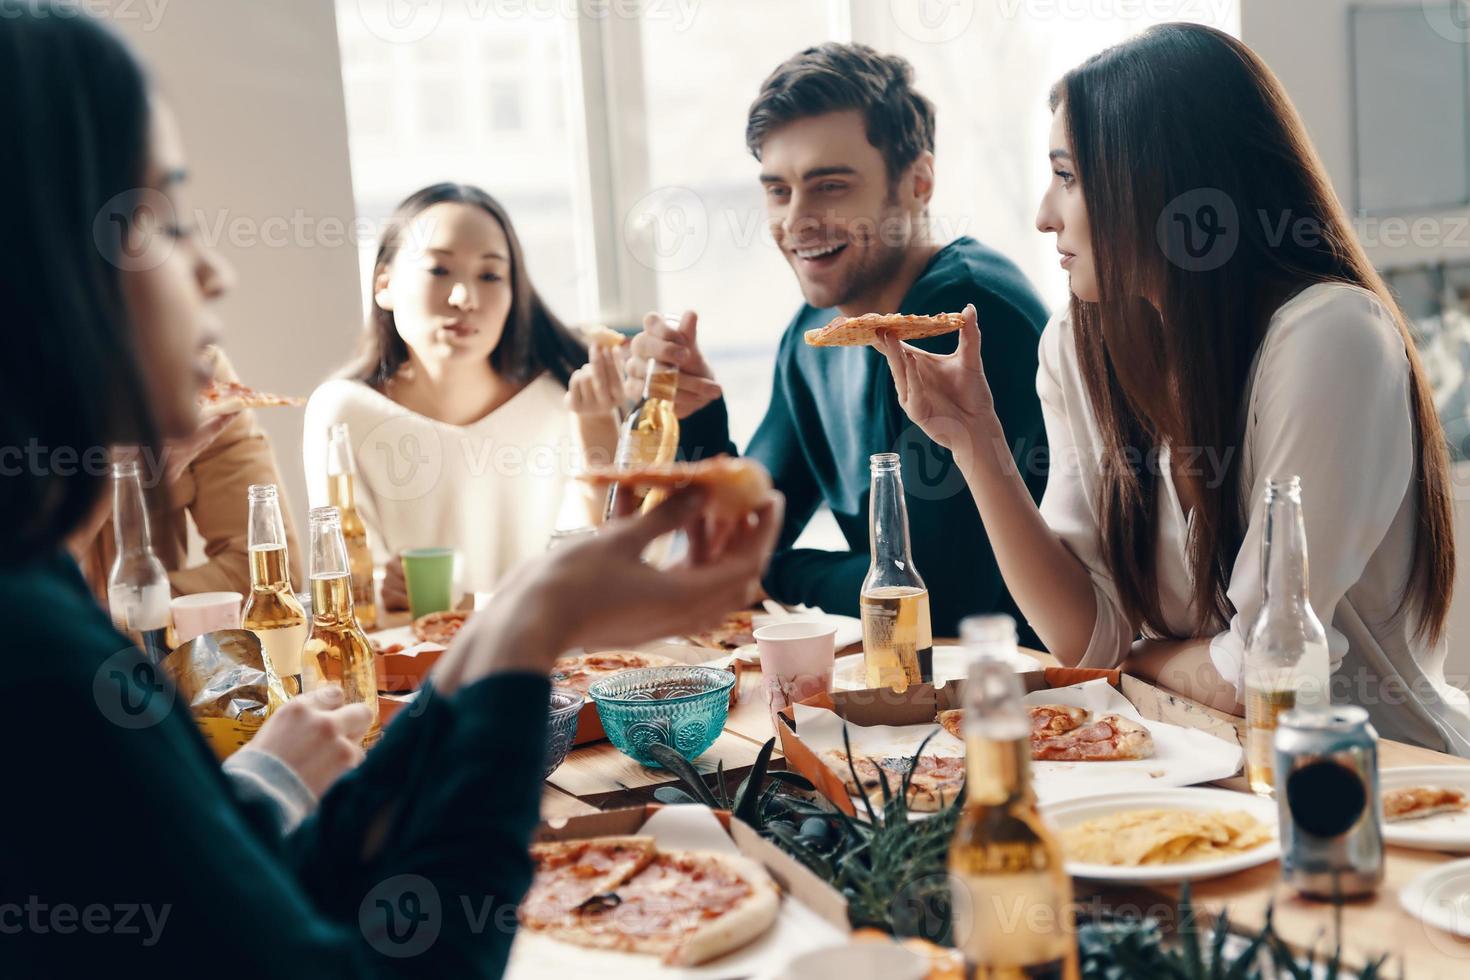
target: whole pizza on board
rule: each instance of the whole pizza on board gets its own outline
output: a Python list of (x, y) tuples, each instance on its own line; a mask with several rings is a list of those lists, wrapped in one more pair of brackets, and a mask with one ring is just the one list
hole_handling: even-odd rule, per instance
[(523, 928), (557, 940), (590, 948), (655, 955), (668, 965), (690, 966), (710, 961), (740, 948), (764, 934), (776, 921), (780, 902), (778, 890), (765, 869), (744, 856), (704, 851), (662, 851), (651, 837), (634, 836), (542, 843), (530, 847), (536, 875), (518, 913)]

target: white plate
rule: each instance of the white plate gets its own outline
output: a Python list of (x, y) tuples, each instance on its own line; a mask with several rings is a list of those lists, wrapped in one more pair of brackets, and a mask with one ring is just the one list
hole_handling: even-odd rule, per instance
[[(1274, 830), (1278, 825), (1277, 804), (1271, 799), (1245, 793), (1209, 788), (1170, 788), (1144, 792), (1133, 792), (1078, 798), (1042, 805), (1040, 811), (1054, 829), (1061, 830), (1120, 811), (1151, 809), (1213, 811), (1245, 811)], [(1208, 861), (1131, 867), (1068, 861), (1065, 867), (1074, 877), (1100, 881), (1143, 884), (1177, 882), (1222, 876), (1257, 866), (1279, 858), (1279, 842), (1274, 839), (1268, 843), (1240, 854)]]
[[(965, 679), (968, 675), (969, 656), (963, 646), (948, 645), (934, 646), (934, 682), (937, 687), (951, 681)], [(834, 690), (863, 690), (868, 688), (864, 665), (863, 654), (857, 653), (836, 659), (834, 667), (832, 686)], [(1040, 669), (1040, 662), (1033, 657), (1018, 653), (1010, 659), (1018, 673), (1022, 673)]]
[(1462, 859), (1432, 868), (1411, 880), (1400, 893), (1400, 902), (1405, 911), (1429, 924), (1461, 937), (1470, 938), (1470, 859)]
[[(1470, 812), (1440, 814), (1420, 819), (1383, 824), (1384, 839), (1389, 844), (1410, 848), (1452, 852), (1470, 852)], [(1383, 792), (1410, 786), (1436, 786), (1460, 790), (1470, 795), (1470, 766), (1445, 765), (1380, 769), (1380, 787)]]

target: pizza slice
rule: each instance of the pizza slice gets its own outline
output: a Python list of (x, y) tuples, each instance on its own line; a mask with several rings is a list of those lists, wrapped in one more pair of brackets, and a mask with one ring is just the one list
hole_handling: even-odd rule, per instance
[(744, 457), (718, 456), (694, 462), (674, 462), (621, 469), (610, 467), (592, 467), (580, 475), (579, 479), (598, 489), (618, 484), (638, 494), (656, 490), (666, 492), (697, 486), (705, 490), (709, 496), (706, 508), (715, 515), (731, 519), (742, 518), (765, 503), (772, 489), (770, 475), (760, 463)]
[(454, 638), (473, 613), (466, 610), (447, 610), (425, 614), (412, 622), (412, 629), (415, 636), (420, 642), (432, 642), (447, 646)]
[(821, 760), (840, 776), (849, 794), (882, 802), (884, 777), (892, 794), (902, 791), (904, 776), (908, 776), (909, 784), (907, 801), (909, 809), (915, 812), (936, 812), (956, 798), (964, 785), (966, 773), (964, 757), (922, 756), (917, 758), (892, 756), (872, 758), (862, 757), (850, 758), (845, 751), (834, 749), (822, 753)]
[(1432, 786), (1412, 786), (1385, 791), (1382, 797), (1385, 821), (1389, 823), (1423, 818), (1443, 813), (1463, 812), (1470, 808), (1470, 803), (1462, 790)]
[(573, 689), (584, 695), (588, 694), (591, 684), (598, 680), (629, 670), (652, 667), (679, 666), (682, 662), (666, 656), (629, 651), (604, 651), (564, 656), (556, 660), (551, 673), (551, 680), (554, 685)]
[[(1030, 706), (1028, 712), (1031, 720), (1033, 736), (1059, 734), (1072, 730), (1086, 721), (1091, 714), (1085, 709), (1064, 705), (1047, 704)], [(938, 713), (936, 720), (945, 730), (956, 737), (963, 738), (963, 709), (949, 709)]]
[(306, 399), (260, 392), (241, 382), (215, 379), (200, 390), (197, 400), (198, 408), (201, 419), (207, 419), (248, 409), (304, 405)]
[(520, 920), (530, 928), (545, 928), (561, 922), (598, 896), (610, 894), (653, 861), (657, 850), (652, 836), (624, 836), (532, 844), (530, 853), (535, 872), (532, 884), (519, 910)]
[(598, 324), (589, 324), (579, 328), (582, 335), (589, 347), (599, 347), (616, 348), (627, 343), (628, 339), (625, 335), (604, 325)]
[[(558, 867), (547, 872), (536, 848), (532, 851), (537, 868), (531, 891), (520, 912), (522, 924), (558, 940), (585, 947), (655, 955), (668, 965), (691, 966), (715, 959), (749, 943), (770, 929), (779, 911), (779, 892), (767, 872), (757, 863), (739, 855), (700, 851), (655, 852), (637, 870), (574, 905), (568, 903), (589, 890), (556, 883), (565, 880)], [(591, 845), (593, 853), (610, 838), (568, 843)], [(588, 877), (601, 888), (609, 876), (593, 874)], [(543, 876), (553, 879), (543, 885)]]
[(960, 329), (964, 323), (963, 313), (946, 313), (929, 316), (871, 313), (856, 317), (837, 317), (826, 326), (805, 331), (804, 339), (808, 345), (818, 347), (865, 346), (872, 344), (881, 334), (891, 336), (903, 341), (920, 339), (950, 333)]
[(1119, 761), (1143, 759), (1152, 755), (1154, 751), (1153, 739), (1148, 729), (1139, 723), (1115, 714), (1110, 714), (1059, 734), (1032, 733), (1032, 759), (1038, 761)]
[(726, 615), (720, 625), (710, 630), (688, 636), (689, 640), (696, 645), (724, 651), (732, 651), (755, 642), (753, 621), (755, 613), (750, 610), (740, 610)]

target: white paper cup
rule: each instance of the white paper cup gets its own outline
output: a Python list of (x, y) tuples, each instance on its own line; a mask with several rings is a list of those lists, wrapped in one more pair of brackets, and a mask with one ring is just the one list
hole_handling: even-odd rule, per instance
[(760, 656), (764, 690), (775, 731), (775, 714), (785, 707), (831, 689), (833, 671), (836, 625), (830, 622), (795, 620), (787, 620), (757, 628), (754, 635)]
[(235, 592), (208, 592), (178, 597), (172, 600), (171, 608), (176, 644), (181, 645), (205, 633), (223, 629), (240, 629), (241, 625), (243, 595)]
[(794, 957), (782, 970), (775, 974), (776, 980), (923, 980), (929, 973), (929, 964), (922, 956), (899, 945), (869, 942), (812, 950)]

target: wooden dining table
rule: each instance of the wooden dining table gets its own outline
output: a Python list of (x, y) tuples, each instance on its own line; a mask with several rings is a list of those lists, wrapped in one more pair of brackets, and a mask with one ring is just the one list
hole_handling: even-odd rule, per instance
[[(1345, 903), (1341, 910), (1341, 936), (1347, 962), (1357, 965), (1386, 954), (1390, 957), (1391, 976), (1412, 980), (1464, 980), (1470, 976), (1470, 942), (1418, 920), (1400, 906), (1399, 893), (1418, 874), (1457, 858), (1450, 854), (1388, 846), (1383, 884), (1372, 898)], [(1330, 904), (1303, 898), (1282, 883), (1278, 861), (1229, 875), (1193, 883), (1194, 911), (1207, 923), (1226, 913), (1232, 930), (1247, 934), (1263, 928), (1270, 909), (1277, 934), (1297, 952), (1331, 953), (1334, 940), (1334, 910)], [(573, 748), (563, 765), (547, 779), (542, 796), (542, 819), (549, 822), (652, 801), (657, 787), (678, 784), (668, 773), (644, 768), (604, 740)], [(775, 735), (757, 667), (740, 671), (736, 694), (723, 731), (711, 749), (696, 760), (696, 768), (707, 774), (723, 766), (732, 791), (742, 773), (751, 767), (763, 743)], [(1150, 915), (1172, 927), (1180, 891), (1175, 885), (1123, 886), (1077, 881), (1077, 899), (1086, 911), (1110, 911), (1124, 915)], [(1135, 682), (1123, 691), (1136, 702), (1149, 696), (1169, 702), (1169, 720), (1179, 722), (1181, 713), (1225, 738), (1242, 721)], [(1379, 768), (1470, 765), (1468, 760), (1382, 738), (1379, 743)], [(1248, 794), (1243, 774), (1212, 784)], [(1057, 660), (1043, 651), (1026, 650), (1045, 666), (1057, 666)], [(782, 766), (777, 748), (775, 766)]]

